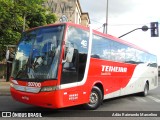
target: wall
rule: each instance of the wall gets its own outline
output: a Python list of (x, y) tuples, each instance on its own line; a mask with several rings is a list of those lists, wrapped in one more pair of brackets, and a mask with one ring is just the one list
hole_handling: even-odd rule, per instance
[(77, 24), (81, 24), (87, 26), (88, 26), (89, 22), (90, 22), (88, 13), (86, 14), (85, 12), (85, 16), (87, 16), (87, 19), (84, 19), (82, 10), (80, 5), (79, 0), (48, 0), (42, 5), (45, 7), (49, 8), (52, 12), (56, 14), (58, 18), (58, 21), (56, 22), (59, 22), (61, 17), (64, 15), (67, 17), (69, 22), (72, 22)]

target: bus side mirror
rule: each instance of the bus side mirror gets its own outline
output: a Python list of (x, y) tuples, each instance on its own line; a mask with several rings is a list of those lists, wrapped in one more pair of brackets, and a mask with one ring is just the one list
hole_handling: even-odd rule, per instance
[(69, 47), (66, 54), (65, 60), (62, 61), (62, 63), (68, 62), (68, 63), (72, 62), (74, 52), (74, 48), (73, 47)]
[(6, 58), (7, 62), (9, 59), (9, 55), (10, 51), (8, 49), (6, 52)]

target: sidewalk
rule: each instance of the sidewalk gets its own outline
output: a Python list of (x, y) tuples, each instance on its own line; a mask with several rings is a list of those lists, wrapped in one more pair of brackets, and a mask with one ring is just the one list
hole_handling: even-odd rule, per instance
[(4, 79), (0, 79), (0, 96), (5, 95), (10, 95), (10, 82), (6, 82)]

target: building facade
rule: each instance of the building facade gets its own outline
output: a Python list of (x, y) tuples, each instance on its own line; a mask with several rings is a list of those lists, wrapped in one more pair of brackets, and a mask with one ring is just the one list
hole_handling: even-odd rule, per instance
[(81, 8), (79, 0), (48, 0), (44, 3), (44, 7), (49, 8), (52, 12), (56, 14), (58, 18), (57, 22), (64, 21), (72, 22), (78, 24), (85, 25), (83, 26), (88, 26), (90, 23), (89, 14), (85, 12), (86, 13), (83, 13)]

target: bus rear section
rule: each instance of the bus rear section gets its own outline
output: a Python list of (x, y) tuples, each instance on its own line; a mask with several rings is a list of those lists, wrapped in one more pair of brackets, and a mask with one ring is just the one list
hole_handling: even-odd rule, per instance
[(104, 99), (116, 97), (129, 94), (137, 93), (141, 92), (144, 96), (148, 94), (148, 90), (156, 88), (158, 85), (157, 61), (155, 56), (143, 50), (118, 39), (98, 32), (80, 25), (69, 23), (58, 24), (36, 28), (26, 32), (23, 34), (21, 40), (18, 45), (13, 65), (11, 81), (11, 96), (18, 101), (29, 104), (50, 108), (60, 108), (83, 104), (85, 108), (94, 110), (99, 107)]
[(157, 63), (157, 59), (155, 55), (151, 54), (144, 50), (134, 45), (132, 45), (116, 38), (112, 37), (107, 37), (100, 35), (95, 34), (93, 35), (92, 46), (91, 59), (90, 66), (90, 70), (88, 76), (92, 78), (90, 79), (95, 79), (91, 82), (94, 83), (94, 81), (100, 81), (103, 87), (104, 93), (104, 99), (112, 98), (114, 97), (131, 94), (136, 93), (142, 93), (142, 95), (146, 96), (148, 92), (148, 90), (154, 89), (154, 88), (158, 87), (158, 74)]

